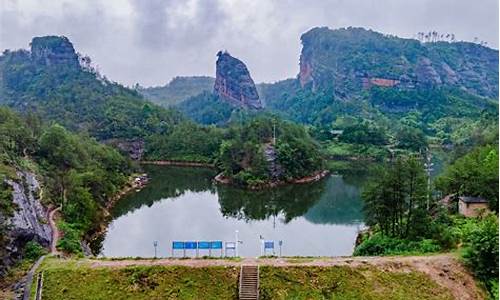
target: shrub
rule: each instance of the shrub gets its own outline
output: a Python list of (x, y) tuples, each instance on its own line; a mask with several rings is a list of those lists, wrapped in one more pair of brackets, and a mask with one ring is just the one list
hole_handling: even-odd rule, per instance
[(464, 232), (463, 240), (464, 242), (464, 251), (462, 256), (467, 266), (473, 271), (477, 278), (485, 282), (490, 290), (494, 287), (490, 284), (492, 280), (497, 280), (499, 273), (499, 242), (498, 219), (496, 215), (490, 215), (477, 222), (467, 224), (469, 225)]
[(375, 256), (407, 254), (416, 254), (437, 252), (441, 250), (441, 248), (435, 241), (427, 239), (416, 241), (410, 241), (403, 239), (394, 238), (384, 235), (381, 233), (377, 233), (365, 240), (361, 244), (357, 246), (353, 254), (355, 256)]
[(38, 242), (32, 240), (28, 242), (25, 246), (24, 251), (24, 257), (27, 259), (31, 260), (35, 260), (47, 253), (46, 249), (41, 246)]
[(57, 225), (63, 233), (63, 237), (58, 241), (57, 248), (64, 251), (64, 252), (76, 254), (81, 254), (82, 252), (80, 243), (80, 239), (82, 234), (79, 228), (74, 224), (64, 223), (66, 222), (61, 222)]

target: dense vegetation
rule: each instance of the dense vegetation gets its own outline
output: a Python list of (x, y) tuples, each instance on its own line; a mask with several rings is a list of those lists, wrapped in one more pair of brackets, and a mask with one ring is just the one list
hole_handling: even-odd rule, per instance
[[(110, 197), (116, 193), (126, 183), (128, 176), (132, 171), (131, 163), (113, 148), (99, 144), (96, 140), (82, 134), (72, 134), (59, 124), (45, 125), (33, 116), (21, 117), (3, 106), (0, 110), (0, 130), (2, 137), (0, 144), (0, 178), (5, 179), (17, 180), (15, 170), (28, 170), (34, 172), (40, 176), (43, 184), (44, 204), (52, 204), (56, 206), (61, 206), (64, 220), (67, 224), (62, 226), (65, 236), (60, 245), (63, 250), (71, 252), (80, 252), (79, 242), (83, 234), (93, 228), (96, 221), (102, 218), (102, 209), (107, 203)], [(9, 185), (3, 184), (1, 192), (2, 198), (2, 213), (7, 212), (13, 213), (13, 207), (9, 195)], [(67, 247), (67, 240), (72, 238), (72, 247)], [(72, 236), (68, 228), (73, 229), (74, 235)]]
[[(239, 185), (252, 185), (257, 186), (269, 181), (285, 181), (309, 175), (320, 170), (323, 165), (322, 155), (315, 142), (302, 127), (276, 118), (258, 117), (240, 125), (235, 125), (230, 127), (220, 148), (217, 163), (224, 175), (231, 178)], [(276, 142), (272, 139), (276, 135)]]
[(436, 180), (436, 185), (443, 195), (455, 195), (451, 199), (455, 202), (458, 196), (480, 196), (488, 200), (493, 213), (469, 219), (454, 214), (457, 206), (453, 202), (447, 207), (437, 201), (427, 189), (426, 178), (421, 160), (417, 157), (398, 158), (383, 168), (365, 189), (363, 194), (366, 222), (370, 227), (371, 234), (365, 235), (355, 250), (354, 255), (377, 255), (414, 254), (443, 251), (453, 249), (461, 245), (463, 258), (466, 264), (487, 287), (493, 295), (498, 295), (498, 179), (498, 145), (477, 146), (474, 150), (450, 164)]
[[(173, 111), (160, 108), (146, 101), (136, 92), (108, 80), (89, 68), (64, 62), (59, 63), (45, 64), (34, 58), (32, 53), (24, 50), (6, 51), (0, 57), (0, 104), (11, 106), (16, 110), (24, 112), (35, 112), (47, 121), (55, 121), (68, 129), (73, 131), (86, 132), (100, 140), (112, 138), (135, 138), (154, 133), (166, 133), (181, 119)], [(52, 40), (51, 36), (45, 39)]]
[(452, 194), (457, 195), (478, 196), (489, 200), (490, 208), (498, 213), (498, 197), (499, 185), (498, 187), (499, 171), (498, 167), (499, 161), (498, 145), (487, 145), (478, 147), (473, 150), (464, 156), (458, 159), (445, 170), (438, 179), (436, 183), (437, 187), (447, 195)]

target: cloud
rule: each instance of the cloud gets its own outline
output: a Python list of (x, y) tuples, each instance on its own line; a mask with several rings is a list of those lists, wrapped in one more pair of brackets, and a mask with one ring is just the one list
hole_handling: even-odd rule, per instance
[(462, 0), (314, 0), (310, 1), (290, 0), (145, 0), (70, 1), (66, 0), (3, 0), (0, 9), (0, 49), (26, 48), (33, 36), (53, 34), (69, 36), (79, 52), (89, 55), (108, 78), (129, 85), (139, 82), (144, 85), (164, 84), (177, 75), (214, 75), (215, 52), (224, 48), (245, 62), (257, 82), (277, 80), (296, 76), (298, 69), (298, 59), (300, 51), (300, 35), (314, 26), (327, 26), (333, 28), (352, 26), (363, 26), (371, 29), (404, 37), (413, 37), (416, 32), (434, 30), (441, 32), (454, 32), (459, 39), (472, 40), (477, 37), (488, 42), (490, 46), (498, 48), (498, 2), (494, 0)]

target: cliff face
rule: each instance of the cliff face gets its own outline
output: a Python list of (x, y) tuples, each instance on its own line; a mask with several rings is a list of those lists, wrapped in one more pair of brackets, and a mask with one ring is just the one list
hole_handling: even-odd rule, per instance
[(29, 172), (22, 172), (18, 171), (17, 174), (19, 180), (15, 181), (9, 180), (7, 182), (12, 188), (12, 200), (16, 208), (13, 216), (9, 217), (0, 214), (0, 223), (6, 224), (7, 232), (5, 239), (6, 245), (4, 249), (0, 250), (0, 276), (4, 273), (7, 267), (11, 265), (21, 258), (23, 246), (29, 241), (34, 240), (43, 246), (49, 247), (52, 237), (52, 231), (48, 223), (48, 211), (41, 205), (39, 197), (40, 186), (34, 174)]
[(221, 100), (226, 101), (232, 104), (240, 107), (256, 109), (261, 109), (262, 105), (255, 85), (245, 64), (237, 58), (232, 57), (229, 53), (220, 51), (217, 55), (218, 57), (216, 64), (216, 77), (214, 87), (214, 92)]
[(43, 65), (63, 65), (77, 68), (79, 65), (79, 60), (74, 48), (69, 39), (63, 36), (46, 36), (42, 37), (36, 37), (32, 39), (31, 46), (31, 58), (37, 63)]
[(395, 37), (360, 28), (352, 28), (332, 30), (324, 27), (312, 29), (301, 36), (303, 47), (300, 59), (300, 70), (298, 78), (302, 87), (309, 87), (314, 90), (320, 88), (333, 88), (337, 95), (349, 95), (369, 86), (379, 86), (404, 88), (433, 87), (455, 87), (481, 96), (498, 98), (498, 51), (476, 44), (464, 42), (444, 42), (422, 43), (416, 40)]

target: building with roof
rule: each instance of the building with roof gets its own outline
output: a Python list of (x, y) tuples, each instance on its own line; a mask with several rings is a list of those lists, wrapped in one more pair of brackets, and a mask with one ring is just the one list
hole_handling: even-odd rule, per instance
[(476, 197), (460, 196), (458, 199), (458, 208), (459, 214), (463, 215), (466, 217), (475, 217), (483, 214), (489, 211), (488, 201), (485, 199), (480, 197)]

